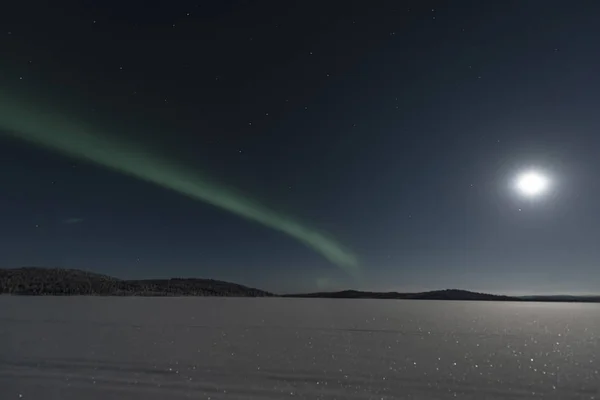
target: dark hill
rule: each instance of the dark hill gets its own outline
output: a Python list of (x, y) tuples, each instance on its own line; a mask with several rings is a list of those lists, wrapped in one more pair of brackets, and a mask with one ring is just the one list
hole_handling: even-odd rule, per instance
[(402, 299), (425, 300), (467, 300), (490, 301), (518, 301), (519, 299), (515, 297), (504, 296), (480, 293), (454, 289), (443, 290), (415, 293), (383, 292), (369, 292), (350, 290), (335, 292), (322, 292), (303, 294), (297, 294), (285, 295), (285, 297), (320, 298), (351, 298), (374, 299)]
[(455, 289), (448, 289), (446, 290), (442, 290), (419, 293), (414, 294), (411, 298), (415, 299), (436, 300), (467, 300), (490, 301), (514, 301), (518, 299), (509, 296), (481, 293)]
[(23, 268), (15, 269), (0, 269), (0, 293), (27, 295), (83, 295), (122, 296), (222, 296), (255, 297), (272, 296), (272, 294), (261, 290), (227, 282), (208, 279), (177, 279), (137, 280), (122, 280), (108, 276), (72, 269)]

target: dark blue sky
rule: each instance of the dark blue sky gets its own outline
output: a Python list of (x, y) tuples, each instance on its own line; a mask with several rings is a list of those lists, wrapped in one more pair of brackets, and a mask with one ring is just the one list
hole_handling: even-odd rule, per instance
[[(331, 235), (358, 255), (365, 276), (356, 282), (318, 254), (289, 237), (200, 202), (101, 167), (67, 157), (0, 135), (0, 267), (55, 266), (86, 269), (122, 277), (194, 276), (226, 279), (279, 292), (352, 287), (375, 290), (418, 290), (450, 287), (506, 293), (595, 293), (600, 282), (600, 223), (599, 146), (600, 31), (596, 19), (600, 6), (594, 2), (531, 1), (367, 2), (185, 1), (166, 3), (91, 1), (48, 6), (44, 2), (28, 1), (0, 6), (0, 85), (58, 105), (68, 114), (104, 130), (160, 151), (165, 158), (176, 160)], [(549, 193), (535, 201), (520, 198), (509, 185), (515, 175), (531, 166), (546, 172), (553, 182)]]

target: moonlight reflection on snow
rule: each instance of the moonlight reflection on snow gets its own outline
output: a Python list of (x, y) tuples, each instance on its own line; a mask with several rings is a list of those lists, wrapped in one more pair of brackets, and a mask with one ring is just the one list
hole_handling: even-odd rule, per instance
[(0, 300), (0, 390), (3, 399), (85, 400), (94, 399), (286, 399), (509, 399), (513, 398), (592, 399), (600, 395), (599, 363), (595, 351), (600, 325), (598, 305), (585, 304), (301, 299), (171, 298), (19, 297), (4, 296)]

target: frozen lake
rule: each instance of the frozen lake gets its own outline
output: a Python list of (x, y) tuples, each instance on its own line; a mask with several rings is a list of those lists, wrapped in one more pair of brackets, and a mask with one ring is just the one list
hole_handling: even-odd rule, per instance
[(176, 298), (18, 297), (0, 296), (0, 396), (1, 400), (18, 399), (145, 399), (446, 399), (600, 399), (600, 305), (581, 304), (463, 302), (310, 299)]

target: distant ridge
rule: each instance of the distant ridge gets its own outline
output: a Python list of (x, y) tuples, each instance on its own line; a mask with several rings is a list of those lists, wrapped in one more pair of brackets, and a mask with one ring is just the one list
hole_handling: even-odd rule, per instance
[(73, 269), (25, 267), (14, 269), (0, 269), (0, 293), (20, 295), (89, 295), (112, 296), (201, 296), (258, 297), (274, 296), (268, 292), (233, 283), (209, 279), (182, 279), (178, 278), (166, 279), (134, 280), (122, 280), (104, 275)]
[(326, 298), (349, 299), (399, 299), (410, 300), (460, 300), (465, 301), (469, 300), (474, 301), (509, 301), (532, 302), (582, 302), (593, 303), (600, 302), (600, 296), (541, 295), (523, 296), (511, 296), (488, 294), (456, 289), (448, 289), (444, 290), (440, 290), (412, 293), (386, 292), (375, 292), (348, 290), (333, 292), (321, 292), (283, 295), (283, 297), (308, 298)]
[(369, 292), (352, 290), (348, 290), (336, 292), (322, 292), (303, 294), (296, 294), (286, 295), (283, 297), (320, 298), (351, 298), (374, 299), (400, 299), (423, 300), (467, 300), (490, 301), (519, 301), (519, 298), (499, 295), (487, 294), (454, 289), (432, 291), (413, 293), (385, 292)]
[(321, 298), (338, 299), (386, 299), (409, 300), (489, 301), (552, 302), (586, 302), (593, 303), (600, 302), (600, 296), (544, 295), (522, 296), (509, 296), (489, 294), (456, 289), (451, 289), (412, 293), (386, 292), (375, 292), (351, 290), (280, 295), (230, 282), (208, 279), (183, 278), (134, 280), (124, 280), (105, 275), (74, 269), (26, 267), (11, 269), (0, 269), (0, 294), (25, 295), (53, 295), (57, 296), (80, 295), (106, 296), (204, 296), (249, 297)]

